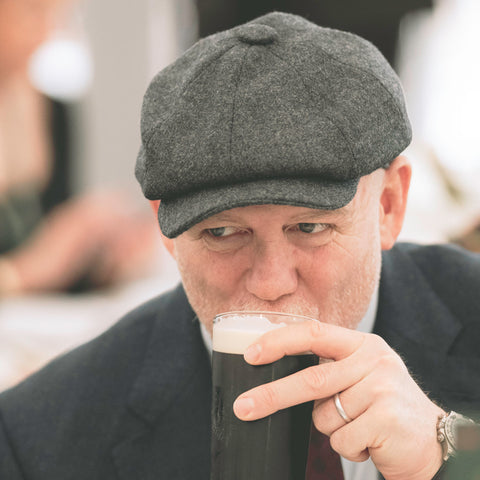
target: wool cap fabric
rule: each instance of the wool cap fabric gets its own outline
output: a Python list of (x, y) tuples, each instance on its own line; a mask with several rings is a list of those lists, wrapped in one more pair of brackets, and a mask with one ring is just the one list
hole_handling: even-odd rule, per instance
[(360, 177), (388, 164), (407, 147), (411, 139), (411, 130), (399, 79), (380, 52), (369, 42), (353, 34), (320, 27), (298, 16), (275, 12), (199, 41), (175, 62), (160, 72), (152, 81), (144, 97), (141, 124), (142, 143), (135, 170), (137, 178), (147, 199), (161, 199), (158, 215), (162, 232), (171, 239), (212, 215), (231, 208), (257, 204), (281, 204), (322, 209), (336, 209), (346, 205), (354, 197)]

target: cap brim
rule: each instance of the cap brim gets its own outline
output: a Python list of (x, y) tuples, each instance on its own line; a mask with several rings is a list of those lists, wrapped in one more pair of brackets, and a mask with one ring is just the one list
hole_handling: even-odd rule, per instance
[(162, 199), (158, 212), (158, 216), (160, 227), (164, 235), (169, 238), (175, 238), (193, 226), (211, 216), (226, 210), (245, 206), (270, 204), (295, 206), (326, 210), (338, 209), (348, 204), (354, 197), (358, 186), (359, 178), (343, 182), (308, 179), (273, 179), (256, 181), (235, 185), (212, 188), (188, 194), (177, 199)]

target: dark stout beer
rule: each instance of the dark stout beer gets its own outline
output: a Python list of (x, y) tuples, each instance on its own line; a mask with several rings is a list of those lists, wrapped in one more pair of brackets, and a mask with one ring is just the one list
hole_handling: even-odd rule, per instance
[[(212, 469), (211, 480), (303, 480), (305, 474), (312, 409), (312, 402), (282, 410), (266, 418), (249, 422), (239, 420), (233, 412), (233, 403), (240, 394), (254, 387), (286, 376), (315, 364), (319, 360), (312, 354), (289, 356), (271, 364), (256, 366), (249, 365), (243, 358), (243, 350), (263, 332), (257, 330), (249, 333), (242, 329), (230, 332), (222, 331), (222, 339), (220, 343), (214, 334), (213, 369), (212, 443)], [(242, 338), (239, 343), (231, 339), (236, 336)], [(221, 350), (232, 350), (231, 354)]]

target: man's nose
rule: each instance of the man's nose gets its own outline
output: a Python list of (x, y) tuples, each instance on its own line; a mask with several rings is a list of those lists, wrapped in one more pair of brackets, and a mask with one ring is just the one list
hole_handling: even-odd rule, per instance
[(296, 291), (298, 284), (298, 276), (295, 251), (289, 243), (285, 240), (276, 242), (267, 242), (257, 245), (251, 266), (247, 273), (246, 282), (246, 287), (249, 292), (258, 298), (265, 301), (275, 301), (286, 295), (292, 294)]

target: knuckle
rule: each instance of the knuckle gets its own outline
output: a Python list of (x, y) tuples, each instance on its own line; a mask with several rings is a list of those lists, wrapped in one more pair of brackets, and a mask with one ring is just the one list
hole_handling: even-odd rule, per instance
[(318, 430), (323, 432), (321, 433), (326, 433), (323, 427), (328, 419), (328, 414), (327, 414), (324, 401), (319, 401), (317, 400), (312, 411), (312, 419), (313, 423)]
[(324, 389), (327, 385), (327, 377), (324, 369), (319, 366), (315, 366), (304, 370), (302, 373), (303, 386), (306, 391), (315, 394), (320, 391)]
[(359, 446), (355, 441), (353, 441), (341, 428), (333, 433), (330, 438), (330, 444), (333, 450), (340, 454), (345, 458), (351, 461), (358, 461), (362, 458), (364, 461), (365, 459), (360, 449), (363, 446)]
[(407, 370), (403, 362), (399, 356), (392, 350), (389, 352), (379, 356), (377, 360), (377, 366), (388, 371), (397, 371), (402, 370), (400, 371)]
[(382, 414), (383, 419), (383, 423), (391, 432), (396, 431), (402, 427), (402, 422), (401, 420), (402, 416), (400, 411), (390, 402), (384, 402), (384, 406)]
[(372, 388), (372, 392), (373, 396), (378, 403), (384, 399), (395, 398), (398, 388), (393, 382), (387, 379), (384, 381), (380, 382), (373, 387)]
[(278, 409), (278, 403), (279, 397), (278, 392), (273, 383), (269, 383), (271, 384), (266, 384), (262, 387), (261, 392), (261, 397), (262, 402), (270, 408), (274, 409)]
[(377, 351), (386, 352), (390, 350), (391, 350), (389, 346), (382, 337), (376, 334), (369, 334), (368, 336), (369, 348), (373, 348)]
[(347, 452), (347, 448), (348, 442), (346, 445), (341, 431), (337, 430), (337, 431), (333, 433), (330, 437), (330, 444), (333, 450), (337, 452), (337, 453), (341, 453), (344, 457)]
[(371, 391), (374, 398), (378, 400), (382, 398), (389, 393), (391, 387), (387, 386), (386, 382), (382, 381), (383, 382), (378, 382), (374, 384), (371, 388)]
[(380, 369), (390, 370), (391, 368), (396, 366), (396, 362), (392, 355), (388, 353), (382, 353), (376, 357), (376, 367)]
[(324, 415), (323, 415), (321, 410), (317, 407), (314, 407), (312, 411), (312, 419), (313, 423), (317, 429), (319, 429), (318, 426), (319, 426), (323, 423), (322, 422)]

